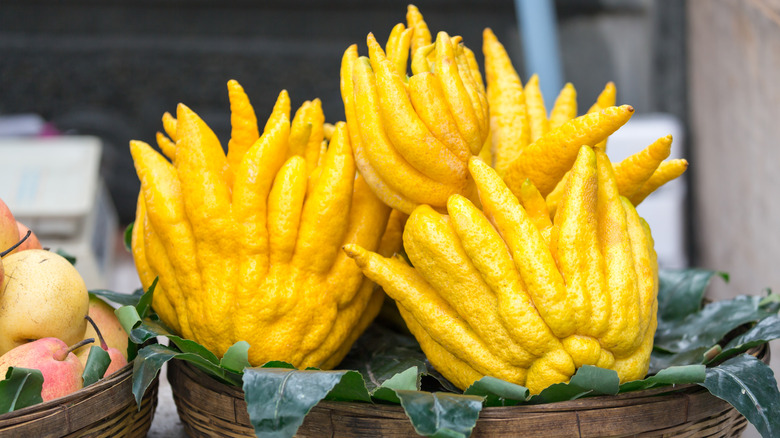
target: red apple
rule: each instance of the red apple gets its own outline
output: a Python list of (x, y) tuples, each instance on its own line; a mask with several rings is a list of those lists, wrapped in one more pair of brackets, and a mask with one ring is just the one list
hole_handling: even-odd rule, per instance
[(56, 338), (43, 338), (20, 345), (0, 356), (0, 376), (5, 376), (9, 367), (16, 367), (36, 369), (40, 370), (44, 379), (41, 396), (44, 402), (50, 400), (67, 395), (82, 388), (83, 384), (83, 366), (72, 350), (94, 340), (84, 340), (70, 347), (64, 342)]
[(17, 243), (20, 239), (19, 231), (18, 230), (15, 219), (9, 208), (1, 198), (0, 200), (0, 252), (5, 251)]
[(25, 241), (10, 253), (15, 253), (20, 251), (32, 249), (43, 249), (41, 244), (35, 233), (30, 230), (27, 226), (20, 222), (16, 221), (18, 232), (20, 239), (25, 237), (25, 236), (29, 230), (30, 235), (24, 240)]

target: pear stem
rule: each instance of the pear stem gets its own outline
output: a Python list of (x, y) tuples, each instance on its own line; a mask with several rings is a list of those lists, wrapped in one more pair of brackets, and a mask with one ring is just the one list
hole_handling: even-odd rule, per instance
[(25, 235), (25, 236), (21, 238), (18, 242), (9, 248), (2, 252), (0, 252), (0, 257), (4, 257), (6, 255), (11, 252), (25, 242), (32, 232), (31, 230), (28, 230)]
[(95, 339), (93, 338), (88, 338), (83, 340), (71, 346), (66, 350), (62, 350), (54, 353), (53, 357), (55, 360), (62, 361), (66, 359), (69, 353), (87, 344), (94, 343)]
[(107, 343), (105, 341), (97, 325), (89, 315), (86, 315), (85, 318), (92, 326), (94, 329), (99, 339), (100, 343), (102, 349), (107, 351), (108, 349)]

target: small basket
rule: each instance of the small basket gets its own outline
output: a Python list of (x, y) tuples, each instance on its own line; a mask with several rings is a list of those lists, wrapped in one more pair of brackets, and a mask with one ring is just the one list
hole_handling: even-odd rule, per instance
[[(747, 420), (728, 403), (712, 395), (703, 387), (692, 384), (623, 393), (613, 396), (601, 396), (548, 404), (483, 408), (471, 437), (620, 437), (624, 436), (641, 437), (739, 437), (747, 425)], [(251, 424), (241, 389), (220, 383), (184, 361), (174, 360), (169, 362), (168, 375), (175, 403), (185, 430), (190, 437), (255, 437)], [(298, 430), (297, 437), (337, 436), (342, 437), (419, 437), (400, 406), (365, 403), (322, 401), (314, 407)], [(769, 359), (768, 346), (764, 344), (755, 354), (766, 363)]]
[(145, 437), (150, 427), (157, 403), (158, 379), (154, 380), (143, 397), (140, 409), (137, 405), (132, 392), (133, 363), (129, 363), (112, 375), (89, 386), (66, 396), (4, 414), (0, 416), (0, 437), (117, 437), (138, 438)]

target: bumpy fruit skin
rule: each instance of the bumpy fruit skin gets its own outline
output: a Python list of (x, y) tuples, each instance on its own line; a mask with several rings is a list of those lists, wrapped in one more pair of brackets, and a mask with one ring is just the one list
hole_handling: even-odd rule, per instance
[[(596, 100), (582, 116), (577, 116), (576, 90), (572, 84), (566, 84), (557, 97), (548, 118), (544, 101), (539, 88), (539, 78), (532, 76), (524, 87), (504, 47), (488, 27), (483, 31), (483, 47), (490, 118), (491, 164), (517, 197), (528, 178), (545, 198), (553, 217), (566, 185), (567, 173), (576, 159), (580, 145), (586, 145), (605, 151), (608, 137), (629, 120), (634, 112), (629, 105), (616, 106), (616, 88), (614, 83), (608, 82)], [(661, 138), (642, 151), (617, 164), (614, 170), (617, 177), (620, 195), (626, 197), (636, 206), (652, 192), (667, 182), (680, 176), (687, 168), (688, 162), (683, 159), (664, 160), (670, 155), (671, 135)]]
[[(358, 169), (376, 195), (389, 206), (408, 214), (418, 205), (426, 204), (443, 211), (449, 196), (459, 194), (476, 199), (474, 186), (467, 169), (469, 157), (479, 154), (483, 150), (489, 135), (489, 118), (484, 84), (472, 52), (461, 43), (460, 37), (452, 37), (440, 31), (433, 42), (427, 26), (416, 8), (409, 5), (407, 17), (408, 27), (400, 23), (394, 27), (383, 50), (372, 33), (367, 36), (368, 57), (358, 56), (357, 45), (352, 45), (343, 54), (341, 72), (341, 90), (346, 119)], [(411, 75), (407, 78), (406, 66), (411, 54)]]
[(160, 147), (171, 161), (141, 141), (131, 141), (131, 151), (141, 184), (132, 241), (134, 259), (144, 288), (159, 278), (152, 305), (165, 323), (182, 336), (196, 341), (220, 356), (237, 340), (250, 342), (249, 361), (256, 366), (271, 360), (287, 361), (297, 367), (331, 368), (338, 364), (356, 339), (377, 314), (384, 295), (339, 248), (346, 244), (356, 244), (390, 254), (400, 246), (400, 238), (382, 240), (386, 229), (397, 232), (405, 217), (385, 206), (358, 176), (345, 123), (337, 123), (329, 143), (325, 139), (321, 105), (317, 99), (302, 105), (291, 122), (289, 96), (282, 90), (262, 133), (258, 128), (254, 111), (240, 85), (234, 81), (228, 82), (233, 130), (226, 156), (212, 130), (191, 110), (180, 103), (175, 118), (169, 114), (162, 118), (167, 135), (159, 134)]
[(417, 207), (409, 217), (404, 232), (404, 246), (411, 265), (400, 258), (386, 258), (353, 244), (344, 248), (370, 278), (376, 281), (397, 302), (399, 310), (433, 366), (462, 390), (486, 374), (528, 387), (535, 394), (552, 384), (567, 381), (579, 367), (587, 364), (616, 370), (622, 382), (643, 378), (647, 372), (656, 324), (657, 294), (657, 262), (649, 229), (628, 200), (619, 195), (613, 169), (603, 150), (582, 146), (578, 153), (554, 221), (550, 222), (542, 196), (529, 182), (524, 185), (518, 200), (492, 168), (477, 158), (471, 158), (469, 168), (479, 192), (482, 209), (458, 194), (448, 199), (446, 216), (425, 205)]

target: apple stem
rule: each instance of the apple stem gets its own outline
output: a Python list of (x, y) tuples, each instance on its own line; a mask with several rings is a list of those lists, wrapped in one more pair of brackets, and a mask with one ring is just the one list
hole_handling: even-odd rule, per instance
[(95, 339), (93, 338), (88, 338), (83, 340), (71, 346), (66, 350), (56, 352), (53, 356), (54, 360), (63, 361), (67, 358), (68, 354), (77, 349), (90, 343), (94, 343)]
[(11, 252), (25, 242), (32, 232), (31, 230), (28, 230), (25, 235), (25, 236), (21, 238), (18, 242), (9, 248), (2, 252), (0, 252), (0, 257), (4, 257), (6, 255)]
[(107, 351), (108, 349), (107, 343), (105, 341), (99, 329), (96, 324), (89, 315), (86, 315), (85, 318), (91, 324), (95, 331), (98, 337), (100, 342), (101, 348)]

